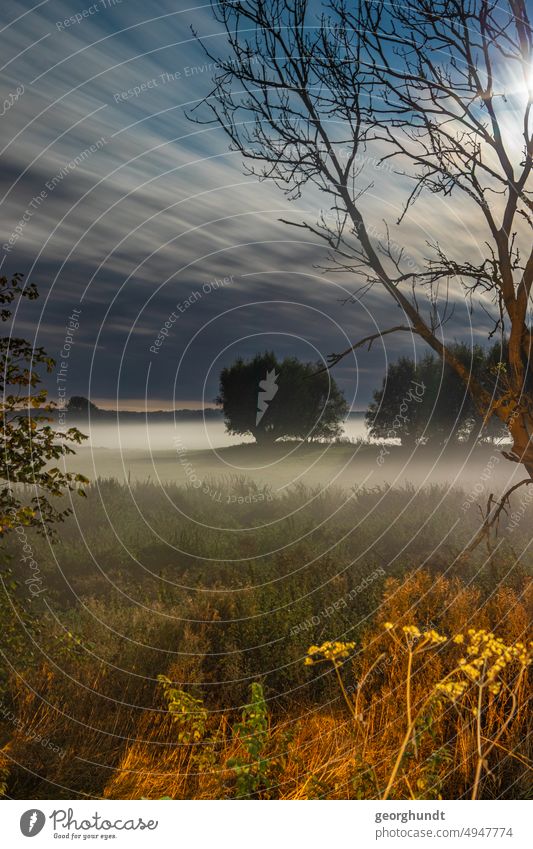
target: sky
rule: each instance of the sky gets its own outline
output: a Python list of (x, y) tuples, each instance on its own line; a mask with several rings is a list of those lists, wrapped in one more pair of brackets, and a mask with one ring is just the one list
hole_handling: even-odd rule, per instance
[[(245, 175), (239, 153), (232, 152), (221, 128), (192, 123), (186, 112), (209, 93), (212, 73), (191, 26), (216, 50), (224, 51), (223, 39), (209, 5), (195, 5), (184, 0), (151, 3), (121, 0), (21, 3), (4, 0), (0, 13), (2, 52), (0, 127), (2, 233), (0, 247), (1, 275), (21, 272), (39, 287), (40, 298), (17, 309), (12, 332), (45, 347), (61, 366), (67, 395), (85, 395), (101, 406), (137, 409), (196, 407), (214, 404), (220, 370), (239, 356), (248, 357), (264, 349), (317, 362), (362, 337), (402, 321), (397, 309), (381, 292), (373, 291), (360, 302), (345, 302), (357, 285), (351, 275), (323, 273), (326, 249), (315, 237), (281, 223), (280, 217), (314, 222), (323, 200), (312, 192), (290, 203), (276, 187)], [(423, 255), (426, 241), (437, 235), (472, 257), (479, 253), (483, 238), (466, 208), (434, 198), (422, 199), (402, 225), (401, 243), (416, 264)], [(352, 409), (364, 409), (384, 375), (388, 362), (416, 350), (408, 334), (397, 334), (343, 361), (333, 373)], [(373, 185), (366, 196), (371, 230), (378, 238), (387, 219), (393, 225), (406, 192), (397, 179), (368, 161)], [(455, 315), (445, 331), (448, 337), (486, 340), (487, 318), (479, 312), (472, 321), (468, 303), (458, 294)], [(46, 379), (53, 400), (58, 386), (57, 370)]]

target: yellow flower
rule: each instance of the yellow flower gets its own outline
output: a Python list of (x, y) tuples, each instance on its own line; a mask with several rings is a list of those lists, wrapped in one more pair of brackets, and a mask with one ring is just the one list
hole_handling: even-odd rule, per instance
[(334, 665), (338, 665), (340, 658), (347, 658), (350, 652), (355, 646), (355, 642), (347, 642), (335, 641), (337, 642), (326, 641), (320, 646), (313, 645), (308, 650), (307, 657), (304, 661), (305, 665), (310, 665), (321, 660), (326, 660), (331, 661)]
[(453, 642), (457, 644), (462, 644), (464, 641), (464, 637), (462, 634), (458, 634), (453, 638)]
[(390, 630), (394, 628), (394, 624), (393, 623), (388, 621), (384, 623), (384, 627), (386, 630)]
[(437, 634), (439, 633), (432, 629), (423, 634), (424, 638), (431, 642), (433, 644), (440, 644), (447, 641), (447, 637)]
[(405, 625), (402, 629), (405, 634), (410, 637), (417, 638), (421, 636), (420, 630), (416, 626), (412, 625)]
[(459, 698), (464, 692), (467, 686), (467, 682), (455, 681), (450, 681), (446, 682), (441, 682), (436, 686), (436, 690), (443, 693), (453, 700)]

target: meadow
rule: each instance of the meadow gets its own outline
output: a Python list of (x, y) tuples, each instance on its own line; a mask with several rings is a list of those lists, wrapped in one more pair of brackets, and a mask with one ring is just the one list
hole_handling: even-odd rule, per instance
[[(444, 485), (311, 486), (298, 481), (280, 490), (244, 474), (202, 477), (202, 486), (96, 478), (53, 541), (31, 533), (7, 537), (2, 603), (0, 729), (2, 736), (1, 776), (4, 795), (16, 798), (464, 798), (530, 797), (532, 756), (528, 702), (533, 559), (530, 550), (531, 506), (517, 498), (491, 545), (464, 552), (480, 525), (477, 492)], [(33, 572), (24, 558), (22, 542), (31, 549)]]

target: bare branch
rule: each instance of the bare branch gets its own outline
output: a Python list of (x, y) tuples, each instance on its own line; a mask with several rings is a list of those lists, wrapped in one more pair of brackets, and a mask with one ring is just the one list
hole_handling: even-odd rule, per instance
[(499, 524), (502, 512), (507, 512), (507, 507), (510, 506), (510, 496), (520, 488), (524, 486), (533, 484), (533, 480), (529, 477), (510, 487), (497, 501), (492, 493), (488, 497), (487, 503), (484, 513), (482, 510), (483, 523), (479, 530), (470, 544), (465, 550), (465, 552), (471, 552), (479, 545), (482, 540), (485, 540), (490, 554), (492, 550), (491, 541), (491, 534), (494, 529), (497, 537), (498, 534)]
[(332, 368), (345, 357), (359, 348), (368, 345), (367, 351), (371, 349), (373, 342), (389, 334), (401, 331), (409, 332), (413, 334), (418, 333), (415, 329), (409, 326), (399, 325), (388, 329), (372, 334), (360, 340), (341, 353), (331, 354), (327, 357), (328, 365), (314, 373), (319, 374)]

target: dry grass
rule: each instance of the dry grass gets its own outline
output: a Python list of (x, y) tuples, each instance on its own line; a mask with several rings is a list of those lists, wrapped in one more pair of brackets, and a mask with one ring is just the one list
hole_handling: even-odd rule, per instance
[[(501, 587), (483, 604), (478, 591), (458, 580), (419, 572), (401, 582), (389, 579), (377, 621), (339, 669), (353, 712), (349, 712), (335, 687), (335, 668), (327, 663), (318, 671), (331, 672), (330, 703), (274, 707), (261, 755), (264, 760), (258, 794), (264, 798), (300, 799), (319, 798), (380, 798), (387, 790), (391, 798), (468, 798), (474, 793), (479, 797), (524, 797), (530, 793), (533, 752), (531, 748), (528, 675), (511, 664), (501, 673), (504, 684), (500, 694), (486, 694), (480, 724), (474, 715), (470, 690), (463, 700), (429, 697), (454, 666), (463, 647), (447, 639), (411, 656), (410, 675), (406, 675), (409, 652), (401, 645), (403, 626), (417, 625), (421, 629), (432, 629), (447, 637), (481, 629), (496, 633), (507, 644), (528, 640), (533, 598), (533, 583), (527, 581), (520, 593)], [(201, 741), (182, 744), (173, 717), (165, 709), (161, 688), (148, 681), (137, 681), (135, 692), (103, 663), (90, 673), (80, 667), (71, 682), (48, 665), (26, 679), (32, 688), (13, 681), (12, 696), (19, 720), (3, 751), (3, 761), (11, 767), (7, 794), (24, 798), (94, 796), (109, 798), (232, 798), (235, 794), (235, 770), (229, 762), (243, 756), (243, 744), (234, 730), (238, 716), (212, 710)], [(29, 740), (29, 728), (61, 747), (62, 755), (50, 754), (41, 743)], [(398, 753), (409, 726), (407, 700), (417, 721), (399, 762)], [(191, 672), (172, 667), (166, 671), (172, 680), (191, 680)], [(394, 623), (399, 642), (383, 627), (386, 622)], [(479, 766), (479, 732), (486, 762)], [(395, 781), (389, 783), (396, 762)]]

